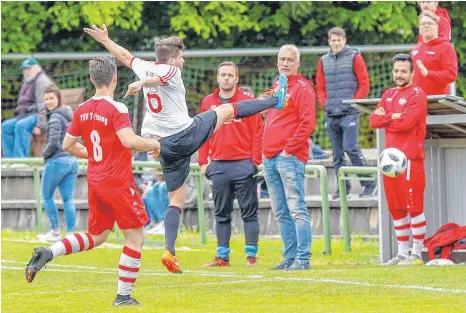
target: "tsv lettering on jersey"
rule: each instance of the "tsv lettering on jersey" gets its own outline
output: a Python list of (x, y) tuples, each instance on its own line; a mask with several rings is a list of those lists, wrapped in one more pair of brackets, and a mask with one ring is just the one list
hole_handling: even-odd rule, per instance
[(93, 121), (98, 121), (102, 122), (106, 127), (108, 124), (108, 120), (106, 117), (90, 112), (92, 113), (84, 113), (80, 115), (80, 118), (81, 122), (90, 121), (95, 120)]

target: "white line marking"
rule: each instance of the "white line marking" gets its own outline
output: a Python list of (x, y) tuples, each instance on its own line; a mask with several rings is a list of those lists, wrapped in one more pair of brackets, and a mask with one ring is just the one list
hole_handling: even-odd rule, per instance
[[(226, 282), (208, 282), (200, 283), (163, 286), (165, 288), (185, 287), (201, 285), (212, 285), (232, 283), (255, 282), (270, 282), (279, 280), (284, 281), (304, 281), (322, 283), (342, 284), (367, 287), (422, 290), (427, 291), (446, 293), (462, 293), (466, 294), (466, 290), (462, 289), (451, 289), (436, 287), (412, 285), (379, 284), (375, 283), (347, 280), (332, 279), (310, 278), (286, 277), (273, 277), (267, 278), (261, 275), (238, 275), (234, 274), (230, 275), (216, 274), (218, 273), (201, 272), (191, 271), (189, 276), (221, 277), (230, 278), (242, 278), (242, 280)], [(82, 273), (90, 273), (86, 271), (73, 270), (73, 268), (79, 268), (71, 265), (55, 265), (55, 267), (65, 267), (68, 269), (55, 269), (47, 268), (46, 271), (55, 272)], [(116, 274), (118, 269), (100, 268), (94, 268), (98, 270), (91, 273), (106, 274)], [(170, 273), (164, 273), (144, 271), (139, 274), (142, 276), (174, 276)], [(2, 269), (24, 271), (24, 267), (8, 266), (2, 266)], [(24, 264), (24, 262), (18, 262), (7, 260), (2, 260), (3, 263)], [(148, 289), (162, 287), (162, 286), (154, 286), (150, 287), (143, 287), (137, 289)], [(13, 293), (9, 295), (24, 295), (24, 293)], [(71, 292), (88, 292), (88, 290), (83, 291), (68, 291)], [(87, 267), (81, 267), (84, 269), (90, 269)], [(55, 293), (53, 292), (45, 292), (48, 293)]]

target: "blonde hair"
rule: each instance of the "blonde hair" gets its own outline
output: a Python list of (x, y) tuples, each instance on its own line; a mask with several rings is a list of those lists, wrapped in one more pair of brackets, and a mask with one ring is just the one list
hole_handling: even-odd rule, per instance
[(170, 57), (176, 57), (182, 51), (184, 47), (183, 41), (180, 37), (172, 36), (167, 38), (161, 39), (156, 41), (154, 45), (155, 47), (155, 52), (156, 60), (160, 62), (167, 62)]

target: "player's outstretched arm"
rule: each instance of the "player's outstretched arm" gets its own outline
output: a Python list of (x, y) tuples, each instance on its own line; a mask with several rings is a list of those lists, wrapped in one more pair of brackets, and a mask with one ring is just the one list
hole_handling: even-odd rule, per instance
[(129, 51), (115, 43), (114, 41), (110, 39), (106, 25), (104, 24), (102, 29), (101, 29), (95, 25), (92, 25), (91, 28), (84, 28), (84, 32), (88, 34), (101, 44), (121, 63), (126, 66), (130, 68), (131, 60), (133, 59), (133, 55)]
[(126, 147), (137, 151), (144, 152), (152, 152), (154, 155), (154, 157), (158, 157), (160, 150), (160, 144), (157, 140), (153, 139), (149, 139), (143, 138), (135, 134), (133, 130), (130, 127), (119, 130), (117, 134), (122, 144)]
[(136, 95), (143, 87), (147, 87), (147, 88), (159, 86), (164, 85), (159, 76), (155, 76), (155, 77), (137, 81), (132, 83), (128, 85), (128, 89), (124, 96), (125, 99), (129, 96)]
[(87, 159), (88, 159), (88, 154), (87, 150), (83, 145), (78, 142), (78, 138), (71, 137), (67, 135), (67, 136), (64, 137), (64, 140), (62, 146), (63, 150), (68, 152), (80, 158)]

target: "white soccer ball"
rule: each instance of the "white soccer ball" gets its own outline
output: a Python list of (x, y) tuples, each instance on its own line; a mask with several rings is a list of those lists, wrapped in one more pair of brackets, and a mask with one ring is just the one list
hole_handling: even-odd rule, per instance
[(407, 166), (407, 159), (404, 153), (398, 149), (394, 148), (388, 148), (383, 150), (380, 156), (379, 161), (379, 168), (383, 174), (389, 177), (396, 177), (402, 174), (406, 170)]

